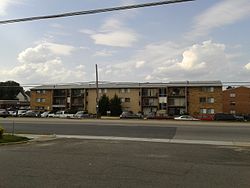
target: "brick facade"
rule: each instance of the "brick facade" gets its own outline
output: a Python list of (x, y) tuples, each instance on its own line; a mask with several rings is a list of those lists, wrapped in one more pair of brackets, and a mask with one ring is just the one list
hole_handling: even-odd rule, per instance
[(230, 113), (234, 114), (245, 115), (250, 114), (250, 88), (244, 87), (239, 87), (237, 88), (231, 88), (223, 91), (223, 112), (226, 113)]
[[(146, 115), (147, 114), (153, 112), (161, 114), (164, 113), (170, 115), (179, 115), (184, 113), (188, 113), (191, 115), (202, 113), (212, 114), (222, 112), (222, 86), (221, 82), (178, 82), (174, 83), (119, 83), (99, 84), (99, 100), (104, 93), (110, 99), (116, 95), (121, 98), (123, 110), (131, 111), (135, 113), (142, 112)], [(85, 110), (91, 113), (96, 113), (96, 89), (94, 84), (87, 84), (83, 85), (74, 85), (52, 86), (39, 86), (31, 90), (31, 110), (63, 110), (71, 108), (77, 110)]]
[[(192, 87), (188, 88), (188, 108), (189, 114), (193, 115), (198, 114), (204, 114), (205, 112), (208, 114), (218, 113), (222, 113), (222, 87)], [(204, 112), (201, 111), (204, 109)]]

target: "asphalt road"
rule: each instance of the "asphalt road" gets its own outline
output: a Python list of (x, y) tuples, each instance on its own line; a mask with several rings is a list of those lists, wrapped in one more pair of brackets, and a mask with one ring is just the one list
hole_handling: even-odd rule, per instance
[(250, 123), (230, 122), (232, 123), (218, 122), (188, 122), (166, 121), (123, 120), (79, 120), (57, 119), (36, 119), (12, 118), (6, 119), (2, 118), (0, 121), (0, 125), (4, 127), (7, 132), (12, 132), (14, 122), (14, 127), (15, 133), (44, 134), (73, 135), (105, 136), (127, 137), (146, 138), (172, 139), (193, 140), (227, 141), (242, 142), (250, 142)]
[(35, 142), (27, 144), (0, 146), (0, 159), (1, 163), (0, 178), (0, 188), (24, 188), (34, 187), (43, 188), (58, 187), (62, 188), (66, 187), (83, 187), (98, 188), (102, 187), (117, 188), (125, 188), (129, 187), (142, 188), (152, 187), (163, 188), (169, 187), (173, 188), (177, 187), (182, 188), (190, 187), (195, 188), (239, 188), (250, 188), (250, 148), (240, 147), (229, 147), (202, 145), (172, 144), (160, 143), (136, 142), (84, 140), (78, 139), (58, 139), (46, 142)]

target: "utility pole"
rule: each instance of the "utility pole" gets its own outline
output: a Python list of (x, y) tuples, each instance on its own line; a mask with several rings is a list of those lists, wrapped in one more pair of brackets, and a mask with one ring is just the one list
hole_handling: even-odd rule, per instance
[(98, 119), (99, 117), (99, 94), (98, 79), (98, 68), (97, 64), (95, 65), (96, 71), (96, 115)]

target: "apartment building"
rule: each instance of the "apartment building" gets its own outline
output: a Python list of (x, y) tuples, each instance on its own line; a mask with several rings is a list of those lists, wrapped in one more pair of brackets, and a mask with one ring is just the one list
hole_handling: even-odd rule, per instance
[(226, 113), (235, 114), (246, 115), (250, 114), (250, 88), (241, 86), (242, 87), (233, 88), (229, 88), (223, 91), (223, 112)]
[[(161, 114), (178, 115), (185, 113), (194, 114), (201, 114), (199, 113), (212, 114), (222, 112), (222, 85), (220, 81), (204, 81), (190, 82), (187, 81), (183, 82), (155, 83), (116, 82), (104, 83), (99, 83), (98, 95), (100, 100), (102, 95), (107, 95), (110, 99), (117, 95), (121, 100), (123, 110), (132, 111), (135, 113), (140, 112), (147, 114), (153, 112)], [(31, 89), (31, 109), (36, 110), (61, 110), (68, 109), (85, 110), (91, 113), (96, 113), (96, 108), (97, 92), (95, 83), (81, 83), (83, 84), (61, 85), (45, 85), (36, 87)]]

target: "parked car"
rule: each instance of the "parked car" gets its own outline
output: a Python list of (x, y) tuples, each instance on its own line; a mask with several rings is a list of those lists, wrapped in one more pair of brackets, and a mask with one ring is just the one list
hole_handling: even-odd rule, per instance
[(169, 116), (168, 114), (158, 114), (154, 112), (152, 112), (148, 114), (144, 117), (147, 119), (156, 119), (160, 120), (173, 119), (173, 116)]
[(235, 116), (232, 114), (217, 113), (216, 115), (215, 113), (214, 120), (219, 121), (234, 121), (235, 120)]
[(196, 115), (193, 117), (200, 120), (209, 121), (213, 121), (214, 119), (214, 114), (198, 114), (200, 115)]
[(244, 117), (245, 116), (235, 115), (234, 116), (235, 120), (238, 121), (246, 121)]
[(196, 121), (200, 119), (198, 119), (188, 115), (183, 115), (181, 116), (173, 118), (176, 120), (185, 120), (186, 121), (187, 120), (192, 121)]
[(28, 111), (27, 111), (19, 116), (23, 117), (38, 117), (38, 113), (30, 110)]
[(17, 114), (16, 116), (20, 116), (19, 117), (24, 115), (27, 111), (28, 110), (19, 110), (18, 109)]
[(74, 115), (73, 117), (76, 118), (88, 118), (91, 116), (85, 111), (79, 111), (75, 114)]
[(133, 113), (129, 111), (127, 112), (122, 112), (121, 116), (120, 114), (120, 119), (141, 119), (142, 117), (142, 115), (140, 114), (133, 114)]
[(0, 109), (0, 117), (6, 118), (6, 117), (10, 116), (9, 112), (5, 109)]
[(41, 117), (43, 118), (47, 118), (50, 112), (48, 111), (44, 111), (46, 112), (41, 113)]

